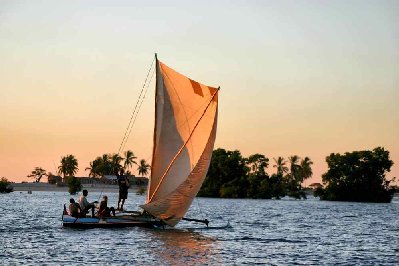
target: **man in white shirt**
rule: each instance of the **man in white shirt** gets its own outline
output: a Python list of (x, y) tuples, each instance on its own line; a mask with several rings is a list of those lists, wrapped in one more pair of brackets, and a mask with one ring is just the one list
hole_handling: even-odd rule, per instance
[(80, 206), (83, 214), (84, 214), (88, 213), (91, 208), (92, 217), (94, 217), (94, 207), (95, 209), (94, 203), (97, 203), (97, 201), (95, 201), (91, 203), (89, 203), (87, 199), (88, 192), (87, 190), (83, 190), (83, 194), (80, 196), (79, 201)]

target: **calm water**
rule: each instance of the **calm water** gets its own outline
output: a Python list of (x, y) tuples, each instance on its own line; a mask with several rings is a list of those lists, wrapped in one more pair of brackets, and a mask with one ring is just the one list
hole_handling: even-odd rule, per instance
[[(186, 217), (208, 218), (215, 228), (205, 229), (200, 225), (183, 222), (178, 225), (176, 229), (164, 230), (153, 230), (140, 228), (120, 229), (96, 229), (82, 230), (61, 228), (62, 205), (71, 197), (65, 192), (34, 192), (30, 195), (25, 192), (16, 192), (8, 194), (0, 194), (0, 265), (17, 264), (76, 264), (160, 265), (213, 265), (248, 264), (289, 265), (301, 264), (306, 265), (399, 265), (399, 199), (395, 198), (392, 204), (376, 204), (333, 202), (322, 202), (316, 199), (309, 199), (305, 201), (285, 200), (238, 200), (197, 198)], [(144, 197), (130, 193), (126, 208), (133, 210), (144, 201)], [(111, 204), (116, 202), (117, 193), (107, 193)], [(99, 193), (89, 193), (89, 200), (93, 201), (98, 199)], [(223, 228), (229, 220), (231, 227)]]

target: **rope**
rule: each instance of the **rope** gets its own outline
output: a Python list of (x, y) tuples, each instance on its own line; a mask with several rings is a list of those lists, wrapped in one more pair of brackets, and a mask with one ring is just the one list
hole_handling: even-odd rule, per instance
[(155, 72), (156, 71), (153, 71), (151, 76), (149, 82), (148, 82), (144, 92), (144, 94), (140, 101), (137, 111), (135, 114), (132, 124), (126, 137), (125, 141), (121, 150), (120, 151), (124, 149), (131, 132), (133, 127), (135, 123), (139, 112), (141, 108), (143, 102), (147, 93), (149, 86), (150, 85)]
[[(154, 75), (155, 71), (152, 71), (155, 60), (155, 56), (152, 61), (144, 82), (142, 87), (137, 101), (133, 111), (130, 118), (128, 125), (126, 129), (122, 140), (119, 147), (117, 154), (119, 156), (121, 152), (124, 148), (130, 135), (132, 129), (135, 122), (140, 109), (143, 102), (148, 89)], [(102, 195), (105, 186), (102, 186), (102, 187), (98, 200), (99, 201)], [(109, 174), (113, 174), (115, 165), (113, 164), (111, 170)], [(148, 81), (149, 75), (151, 79)], [(152, 73), (151, 77), (150, 75), (151, 71)]]
[[(147, 83), (148, 78), (150, 73), (153, 68), (155, 57), (154, 58), (151, 64), (146, 77), (139, 96), (131, 116), (128, 125), (126, 129), (121, 143), (119, 147), (118, 152), (118, 156), (123, 149), (126, 143), (130, 133), (135, 121), (135, 119), (133, 120), (134, 117), (137, 117), (137, 115), (141, 106), (141, 103), (140, 106), (139, 106), (140, 100), (143, 101), (145, 94), (142, 99), (142, 97), (145, 87), (147, 92), (149, 84), (152, 80), (153, 74), (151, 76), (151, 81)], [(138, 105), (139, 107), (137, 110)]]

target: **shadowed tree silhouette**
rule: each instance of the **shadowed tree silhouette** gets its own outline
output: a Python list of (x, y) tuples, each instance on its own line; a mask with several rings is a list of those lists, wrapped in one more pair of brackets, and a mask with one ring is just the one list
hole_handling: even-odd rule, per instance
[(35, 182), (40, 182), (40, 181), (43, 176), (47, 176), (46, 170), (42, 169), (44, 168), (39, 167), (35, 167), (33, 171), (32, 171), (30, 175), (27, 175), (27, 177), (33, 177), (35, 180)]
[(313, 163), (310, 159), (309, 157), (305, 157), (305, 158), (301, 160), (300, 167), (302, 180), (300, 180), (301, 183), (306, 179), (310, 178), (312, 175), (313, 174), (311, 166)]
[(247, 159), (247, 166), (249, 167), (251, 175), (252, 174), (254, 174), (258, 176), (266, 176), (265, 168), (267, 168), (269, 164), (269, 159), (264, 156), (266, 155), (258, 154), (259, 153), (252, 155)]
[(283, 157), (279, 156), (276, 160), (276, 158), (273, 158), (275, 164), (272, 166), (277, 168), (277, 175), (283, 176), (283, 175), (289, 171), (288, 167), (286, 167), (286, 163), (287, 163)]
[(325, 189), (321, 189), (317, 192), (321, 199), (329, 200), (372, 202), (391, 202), (393, 195), (395, 189), (389, 185), (394, 179), (388, 181), (385, 177), (386, 173), (390, 171), (393, 161), (389, 159), (389, 151), (384, 150), (381, 146), (371, 150), (348, 152), (342, 155), (338, 153), (331, 153), (326, 159), (329, 169), (322, 177), (323, 182), (326, 186)]
[(63, 182), (65, 182), (65, 177), (68, 176), (73, 176), (77, 173), (78, 169), (78, 162), (76, 158), (72, 155), (68, 155), (61, 158), (61, 164), (58, 168), (58, 174), (62, 174), (63, 176)]
[(137, 159), (137, 158), (132, 151), (128, 150), (124, 153), (125, 158), (124, 159), (124, 167), (123, 167), (125, 172), (134, 164), (138, 165), (136, 164), (138, 163), (134, 160)]
[(150, 165), (145, 161), (147, 160), (141, 159), (137, 170), (138, 170), (139, 175), (141, 175), (146, 176), (148, 173), (150, 169)]

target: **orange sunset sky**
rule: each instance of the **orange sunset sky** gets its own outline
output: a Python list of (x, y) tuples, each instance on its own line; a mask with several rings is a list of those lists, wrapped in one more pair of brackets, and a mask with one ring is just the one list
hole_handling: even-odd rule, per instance
[[(155, 52), (160, 60), (183, 74), (210, 86), (221, 87), (219, 98), (219, 123), (215, 148), (239, 149), (245, 157), (255, 153), (263, 153), (269, 158), (294, 155), (308, 156), (314, 161), (312, 181), (321, 182), (321, 175), (328, 169), (324, 158), (331, 153), (370, 149), (381, 146), (389, 150), (394, 164), (388, 177), (399, 176), (399, 1), (89, 1), (13, 1), (1, 0), (0, 5), (0, 175), (17, 182), (30, 180), (26, 177), (37, 165), (54, 174), (63, 155), (74, 154), (79, 162), (78, 176), (88, 176), (84, 170), (96, 156), (117, 151)], [(154, 113), (154, 82), (153, 80), (125, 149), (131, 149), (139, 159), (151, 160)], [(270, 165), (269, 172), (276, 171)]]

